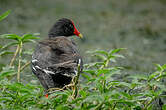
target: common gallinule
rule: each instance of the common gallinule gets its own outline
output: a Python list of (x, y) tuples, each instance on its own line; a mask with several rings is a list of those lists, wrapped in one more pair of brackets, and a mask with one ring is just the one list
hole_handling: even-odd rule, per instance
[(57, 21), (50, 30), (48, 35), (48, 39), (42, 40), (44, 41), (39, 42), (32, 56), (32, 62), (31, 60), (32, 65), (31, 65), (33, 73), (35, 74), (46, 91), (51, 88), (62, 88), (66, 85), (70, 84), (72, 80), (73, 77), (76, 76), (77, 72), (77, 67), (79, 63), (82, 72), (83, 66), (82, 58), (80, 55), (78, 51), (75, 43), (69, 39), (70, 36), (75, 35), (81, 38), (82, 38), (82, 34), (77, 30), (72, 20), (64, 18), (62, 18)]

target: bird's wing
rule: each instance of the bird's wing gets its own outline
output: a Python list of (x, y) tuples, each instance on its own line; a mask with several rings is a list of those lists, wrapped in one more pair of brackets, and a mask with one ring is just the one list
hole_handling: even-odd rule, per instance
[(82, 58), (77, 49), (77, 47), (75, 43), (69, 39), (65, 37), (60, 36), (62, 37), (52, 39), (50, 43), (50, 40), (49, 43), (46, 43), (52, 48), (50, 49), (54, 52), (51, 53), (55, 53), (52, 57), (53, 64), (55, 64), (54, 68), (55, 67), (56, 69), (57, 65), (59, 68), (61, 64), (62, 66), (62, 64), (67, 66), (68, 65), (71, 63), (75, 63), (75, 66), (70, 66), (73, 67), (77, 67), (78, 65), (78, 63), (80, 63), (81, 71), (83, 68), (83, 62)]
[(56, 78), (58, 75), (62, 75), (66, 77), (72, 77), (76, 75), (77, 73), (77, 69), (79, 62), (81, 66), (81, 71), (83, 66), (82, 59), (77, 50), (76, 46), (72, 44), (72, 42), (65, 38), (61, 37), (60, 38), (51, 40), (47, 40), (40, 43), (38, 45), (32, 57), (32, 68), (33, 72), (38, 78), (43, 86), (47, 89), (47, 88), (56, 87), (57, 81), (55, 84)]
[(46, 61), (48, 60), (50, 56), (49, 47), (47, 46), (43, 46), (40, 44), (38, 44), (34, 53), (33, 54), (31, 63), (31, 67), (34, 74), (36, 75), (40, 82), (46, 90), (50, 88), (56, 87), (55, 86), (55, 84), (52, 78), (51, 74), (55, 74), (51, 71), (48, 71), (47, 69), (47, 65), (50, 64)]
[[(76, 44), (72, 43), (74, 42), (70, 40), (65, 37), (58, 37), (60, 38), (56, 39), (55, 44), (54, 42), (52, 46), (51, 44), (51, 47), (55, 54), (56, 52), (57, 54), (57, 58), (59, 55), (59, 63), (54, 63), (56, 64), (52, 65), (49, 67), (47, 68), (52, 68), (52, 70), (53, 70), (64, 75), (65, 75), (65, 74), (69, 76), (72, 75), (70, 76), (74, 75), (72, 74), (73, 72), (76, 76), (78, 69), (77, 71), (78, 65), (80, 62), (81, 72), (83, 68), (83, 63), (82, 58), (79, 53), (77, 49)], [(65, 72), (63, 71), (66, 70)]]

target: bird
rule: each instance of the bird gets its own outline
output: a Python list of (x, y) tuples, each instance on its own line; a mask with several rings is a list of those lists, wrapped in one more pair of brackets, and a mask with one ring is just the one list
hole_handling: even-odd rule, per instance
[(77, 75), (78, 69), (78, 65), (80, 65), (80, 71), (84, 70), (83, 69), (83, 61), (81, 56), (79, 52), (78, 51), (76, 43), (72, 40), (71, 41), (70, 37), (75, 35), (80, 38), (83, 38), (83, 36), (77, 29), (73, 21), (69, 19), (65, 18), (61, 18), (52, 26), (48, 33), (48, 38), (38, 42), (38, 43), (33, 54), (32, 53), (31, 67), (32, 71), (38, 79), (41, 84), (45, 90), (46, 92), (47, 98), (48, 96), (48, 90), (52, 88), (62, 88), (66, 86), (67, 85), (71, 84), (73, 78)]

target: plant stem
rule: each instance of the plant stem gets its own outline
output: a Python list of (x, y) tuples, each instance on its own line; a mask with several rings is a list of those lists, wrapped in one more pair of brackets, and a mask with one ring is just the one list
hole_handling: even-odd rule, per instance
[(18, 68), (17, 77), (17, 81), (20, 82), (20, 78), (21, 66), (21, 59), (22, 47), (22, 42), (20, 42), (19, 47), (19, 55)]
[(114, 110), (117, 104), (117, 102), (115, 102), (115, 104), (113, 106), (112, 110)]
[(9, 65), (11, 67), (13, 64), (19, 51), (20, 45), (18, 44), (15, 52), (11, 61)]
[(97, 105), (94, 110), (100, 110), (105, 101), (103, 101), (103, 102)]
[(24, 64), (21, 68), (20, 72), (24, 70), (31, 62), (29, 60), (28, 62)]
[(109, 62), (109, 59), (107, 59), (104, 65), (103, 65), (99, 68), (102, 69), (108, 66)]
[(104, 67), (107, 67), (109, 63), (109, 60), (111, 59), (107, 59), (107, 60)]
[(148, 106), (157, 98), (155, 97), (153, 97), (145, 106), (143, 109), (143, 110), (147, 110)]
[(78, 64), (78, 71), (75, 81), (76, 86), (78, 84), (78, 80), (80, 75), (80, 64)]
[(72, 89), (73, 89), (73, 93), (72, 96), (74, 100), (77, 96), (78, 94), (78, 86), (77, 88), (78, 81), (80, 74), (80, 64), (78, 64), (77, 76), (75, 76), (74, 81), (73, 79), (74, 85)]
[(103, 86), (103, 91), (105, 94), (106, 90), (106, 80), (104, 80), (106, 79), (102, 80)]

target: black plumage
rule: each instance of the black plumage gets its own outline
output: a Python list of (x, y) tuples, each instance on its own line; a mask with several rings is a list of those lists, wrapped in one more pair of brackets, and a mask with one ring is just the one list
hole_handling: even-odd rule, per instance
[(75, 28), (74, 24), (71, 20), (64, 18), (59, 20), (58, 20), (52, 28), (50, 29), (49, 34), (49, 38), (39, 42), (32, 57), (32, 70), (35, 75), (36, 75), (43, 87), (47, 90), (51, 88), (61, 88), (71, 83), (73, 77), (76, 76), (77, 72), (77, 67), (79, 63), (81, 66), (81, 72), (83, 68), (83, 64), (82, 59), (78, 51), (75, 43), (68, 38), (69, 36), (76, 35), (82, 37), (82, 36), (79, 31)]
[(54, 26), (50, 29), (49, 33), (49, 37), (66, 36), (70, 36), (74, 35), (74, 25), (72, 21), (68, 19), (64, 18), (63, 18), (59, 20), (53, 25)]

